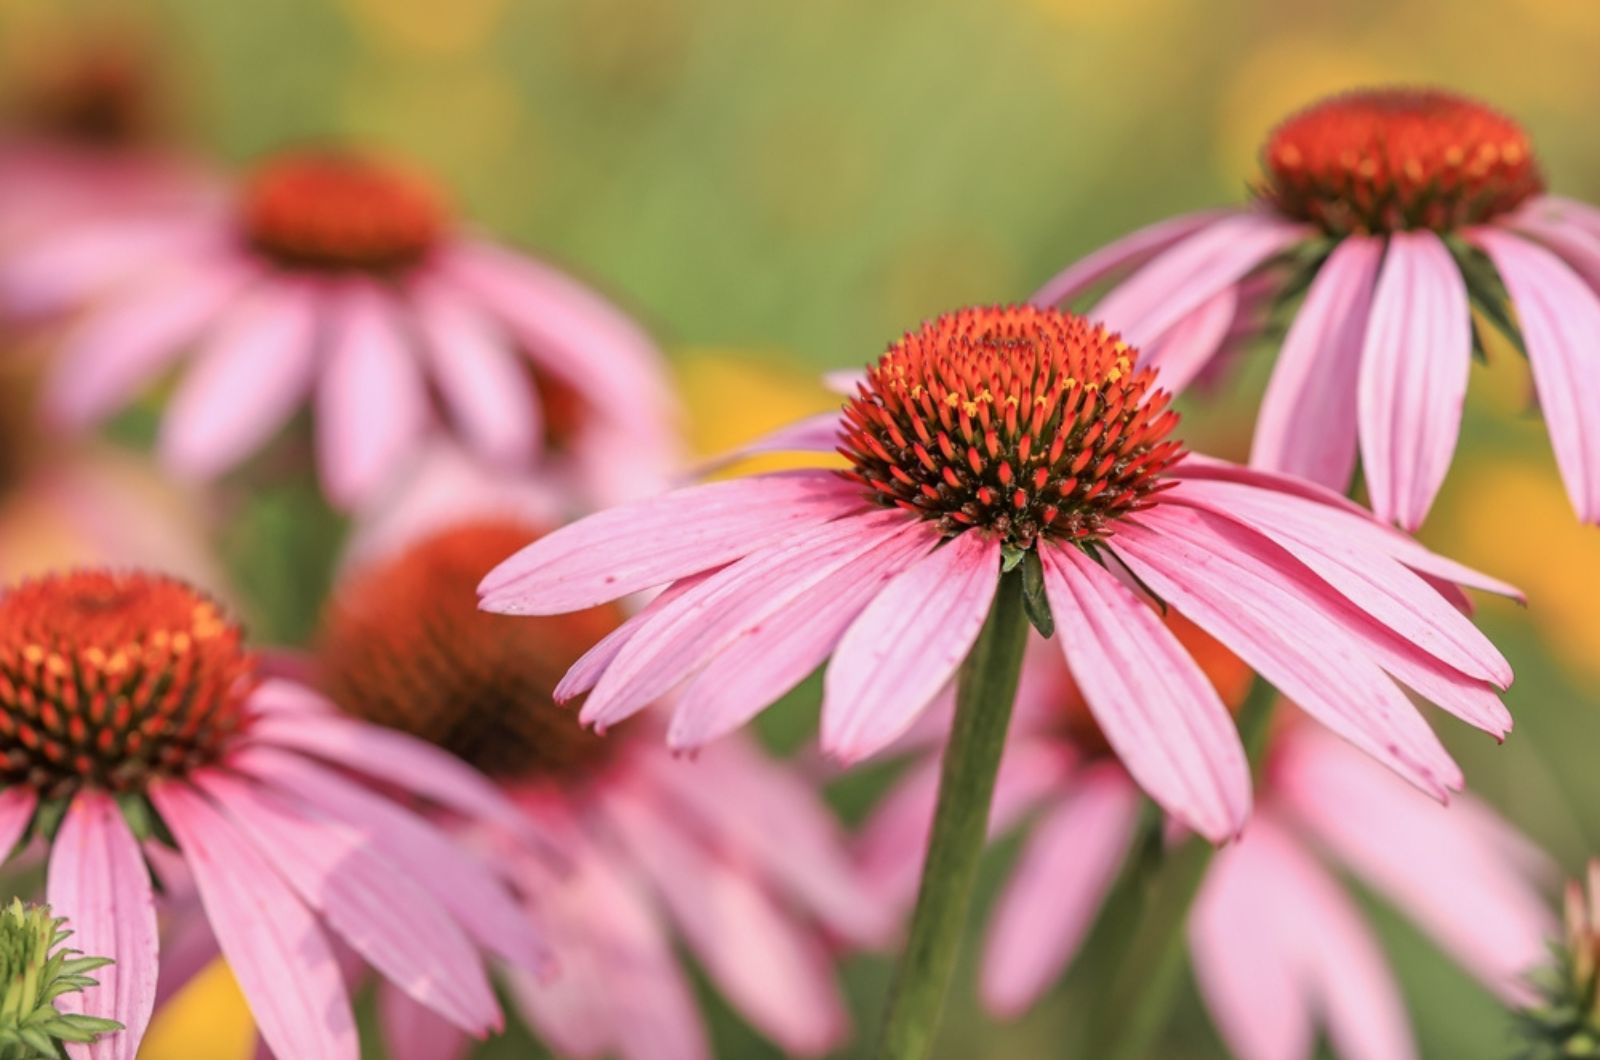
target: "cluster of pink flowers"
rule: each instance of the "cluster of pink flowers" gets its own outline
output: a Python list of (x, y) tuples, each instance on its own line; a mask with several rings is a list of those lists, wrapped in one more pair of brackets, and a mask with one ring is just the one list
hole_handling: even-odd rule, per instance
[[(505, 1026), (500, 998), (557, 1054), (695, 1060), (711, 1052), (686, 956), (745, 1020), (789, 1054), (824, 1055), (851, 1032), (834, 969), (842, 954), (896, 944), (931, 835), (951, 712), (1009, 710), (970, 699), (974, 650), (1015, 604), (1032, 624), (989, 824), (1031, 833), (998, 903), (983, 956), (981, 994), (997, 1016), (1031, 1007), (1072, 961), (1142, 832), (1141, 797), (1160, 807), (1156, 845), (1219, 844), (1186, 923), (1196, 980), (1222, 1038), (1246, 1060), (1309, 1058), (1322, 1021), (1341, 1056), (1412, 1056), (1406, 1011), (1372, 930), (1330, 870), (1339, 865), (1371, 884), (1492, 990), (1517, 1003), (1549, 932), (1546, 858), (1477, 797), (1418, 706), (1424, 701), (1501, 741), (1512, 666), (1473, 622), (1467, 589), (1517, 598), (1517, 590), (1414, 541), (1452, 459), (1476, 329), (1495, 328), (1526, 353), (1573, 507), (1600, 523), (1600, 210), (1546, 194), (1527, 135), (1506, 117), (1448, 92), (1368, 91), (1327, 99), (1273, 132), (1253, 204), (1160, 222), (1071, 266), (1027, 304), (956, 309), (911, 328), (851, 381), (838, 409), (749, 446), (839, 456), (844, 464), (688, 484), (666, 361), (642, 327), (593, 289), (460, 221), (429, 177), (343, 144), (282, 151), (236, 179), (140, 138), (127, 70), (65, 81), (63, 121), (0, 140), (0, 314), (39, 351), (41, 383), (18, 389), (37, 446), (0, 431), (5, 489), (62, 491), (80, 458), (44, 455), (136, 402), (159, 406), (158, 466), (194, 489), (227, 474), (248, 485), (269, 451), (310, 479), (352, 524), (316, 636), (288, 651), (250, 649), (216, 579), (111, 502), (110, 565), (38, 572), (0, 592), (0, 852), (45, 866), (47, 898), (83, 952), (114, 959), (71, 1004), (124, 1027), (72, 1055), (132, 1059), (155, 1011), (220, 953), (240, 983), (267, 1051), (285, 1060), (354, 1060), (360, 1049), (351, 997), (372, 985), (388, 1050), (402, 1060), (449, 1060)], [(1290, 315), (1247, 467), (1191, 451), (1171, 396), (1263, 334), (1272, 315)], [(785, 761), (741, 728), (821, 668), (820, 760)], [(914, 759), (852, 842), (822, 796), (820, 774), (901, 752)], [(1277, 725), (1235, 720), (1282, 698)], [(1097, 293), (1084, 317), (1057, 307)]]

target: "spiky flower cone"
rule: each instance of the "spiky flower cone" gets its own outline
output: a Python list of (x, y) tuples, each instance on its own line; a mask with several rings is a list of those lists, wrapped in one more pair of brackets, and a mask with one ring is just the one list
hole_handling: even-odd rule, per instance
[(1516, 1060), (1566, 1060), (1570, 1058), (1600, 1058), (1600, 858), (1588, 863), (1586, 887), (1576, 881), (1569, 882), (1565, 897), (1565, 939), (1552, 947), (1553, 957), (1551, 965), (1534, 973), (1530, 980), (1542, 1000), (1518, 1013), (1519, 1031), (1526, 1041)]
[(10, 906), (0, 912), (0, 1060), (55, 1060), (62, 1055), (61, 1042), (86, 1043), (122, 1028), (118, 1021), (61, 1012), (56, 1006), (59, 999), (97, 984), (88, 973), (114, 962), (107, 958), (76, 956), (80, 952), (60, 946), (73, 933), (65, 927), (65, 918), (52, 918), (48, 906), (26, 905), (14, 898)]

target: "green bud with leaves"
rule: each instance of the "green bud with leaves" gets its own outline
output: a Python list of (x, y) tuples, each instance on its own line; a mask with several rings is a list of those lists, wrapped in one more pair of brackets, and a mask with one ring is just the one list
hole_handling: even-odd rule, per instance
[(16, 898), (0, 912), (0, 1060), (56, 1060), (63, 1055), (61, 1043), (88, 1043), (122, 1028), (117, 1021), (78, 1014), (63, 1013), (56, 1007), (59, 999), (97, 984), (90, 973), (113, 962), (108, 958), (85, 956), (61, 945), (73, 933), (65, 928), (65, 918), (52, 918), (48, 906), (26, 905)]
[(1525, 1042), (1516, 1060), (1569, 1060), (1573, 1058), (1600, 1058), (1600, 858), (1589, 862), (1586, 885), (1569, 881), (1564, 905), (1565, 938), (1553, 947), (1551, 965), (1534, 973), (1530, 980), (1540, 996), (1540, 1002), (1518, 1013), (1518, 1029)]

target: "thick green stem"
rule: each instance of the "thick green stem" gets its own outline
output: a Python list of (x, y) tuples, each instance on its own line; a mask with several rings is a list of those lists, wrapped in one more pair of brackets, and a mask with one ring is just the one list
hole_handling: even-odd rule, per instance
[(920, 1060), (930, 1054), (966, 924), (976, 872), (985, 844), (991, 802), (1018, 683), (1027, 630), (1021, 571), (1003, 573), (988, 620), (960, 674), (955, 715), (943, 760), (939, 794), (908, 943), (899, 966), (877, 1052), (879, 1060)]
[[(1216, 848), (1200, 838), (1192, 838), (1151, 864), (1148, 872), (1127, 882), (1140, 892), (1135, 896), (1137, 914), (1125, 922), (1133, 924), (1127, 937), (1114, 941), (1118, 954), (1109, 990), (1097, 1002), (1088, 1022), (1087, 1045), (1080, 1055), (1098, 1060), (1139, 1060), (1152, 1054), (1149, 1048), (1166, 1025), (1181, 982), (1185, 922)], [(1258, 676), (1238, 716), (1238, 726), (1253, 773), (1263, 757), (1276, 691)], [(1159, 845), (1163, 819), (1159, 813), (1149, 816), (1147, 843)]]

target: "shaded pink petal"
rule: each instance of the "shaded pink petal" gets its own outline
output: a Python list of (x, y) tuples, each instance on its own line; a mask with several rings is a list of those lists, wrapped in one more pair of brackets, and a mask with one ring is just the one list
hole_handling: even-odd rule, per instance
[[(1282, 503), (1293, 506), (1295, 497), (1319, 503), (1318, 518), (1352, 539), (1393, 557), (1421, 574), (1525, 602), (1524, 596), (1516, 587), (1429, 551), (1408, 534), (1376, 521), (1368, 511), (1340, 494), (1312, 482), (1276, 472), (1245, 467), (1191, 453), (1169, 473), (1176, 479), (1234, 482), (1257, 487), (1268, 492), (1257, 499), (1260, 504)], [(1277, 494), (1289, 495), (1278, 499)]]
[(1348, 237), (1340, 241), (1316, 275), (1282, 345), (1259, 410), (1251, 454), (1251, 464), (1303, 477), (1342, 492), (1350, 482), (1357, 456), (1357, 383), (1374, 286), (1383, 251), (1383, 241), (1364, 237)]
[(328, 359), (315, 389), (317, 462), (325, 491), (334, 503), (347, 508), (364, 503), (392, 479), (398, 467), (416, 447), (429, 419), (428, 395), (413, 353), (407, 346), (392, 298), (374, 285), (359, 282), (332, 300)]
[(1486, 228), (1474, 232), (1472, 239), (1488, 253), (1505, 283), (1520, 322), (1541, 407), (1569, 497), (1581, 520), (1600, 524), (1600, 382), (1600, 299), (1568, 268), (1548, 251), (1510, 235)]
[(1323, 843), (1433, 935), (1469, 969), (1510, 1002), (1521, 1004), (1532, 1001), (1526, 974), (1545, 959), (1545, 940), (1554, 935), (1556, 926), (1543, 898), (1542, 885), (1553, 870), (1546, 862), (1506, 856), (1508, 826), (1469, 794), (1447, 809), (1422, 798), (1365, 758), (1315, 731), (1298, 731), (1283, 743), (1275, 771), (1277, 791), (1287, 807)]
[(890, 910), (867, 894), (845, 852), (844, 837), (838, 824), (813, 787), (788, 766), (769, 758), (753, 742), (730, 738), (686, 760), (653, 748), (639, 754), (638, 766), (650, 779), (660, 803), (681, 809), (684, 819), (707, 833), (711, 847), (737, 849), (774, 884), (781, 887), (831, 929), (851, 941), (868, 945), (882, 942), (893, 926)]
[(211, 226), (189, 218), (144, 218), (122, 223), (90, 222), (37, 239), (30, 245), (7, 247), (5, 263), (0, 268), (0, 296), (14, 313), (30, 315), (59, 312), (79, 306), (118, 284), (149, 273), (153, 261), (178, 262), (200, 250), (215, 237)]
[(1481, 631), (1427, 583), (1397, 560), (1375, 551), (1348, 535), (1338, 520), (1330, 519), (1314, 505), (1290, 501), (1269, 492), (1227, 482), (1184, 482), (1165, 498), (1176, 503), (1191, 503), (1261, 533), (1294, 556), (1365, 613), (1409, 642), (1462, 672), (1507, 687), (1513, 678), (1510, 664)]
[(310, 910), (303, 905), (272, 867), (203, 796), (179, 783), (162, 782), (150, 787), (150, 798), (183, 851), (221, 949), (248, 1003), (260, 1033), (277, 1056), (309, 1060), (357, 1060), (359, 1049), (355, 1025), (338, 962)]
[(478, 587), (484, 609), (516, 614), (558, 614), (590, 607), (727, 563), (763, 546), (862, 507), (860, 489), (828, 470), (773, 473), (693, 486), (601, 512), (561, 528), (536, 541), (491, 571)]
[(1471, 359), (1470, 317), (1465, 284), (1447, 248), (1435, 233), (1419, 230), (1392, 234), (1378, 279), (1362, 353), (1358, 387), (1358, 421), (1363, 467), (1373, 510), (1379, 518), (1413, 531), (1422, 524), (1449, 467), (1458, 436)]
[(849, 1020), (833, 980), (828, 954), (812, 934), (786, 916), (727, 850), (715, 852), (697, 846), (671, 818), (642, 800), (616, 789), (606, 800), (607, 817), (656, 886), (689, 945), (732, 1004), (785, 1050), (804, 1055), (821, 1055), (842, 1041)]
[(473, 1043), (470, 1038), (427, 1006), (420, 1004), (402, 991), (384, 984), (377, 992), (377, 1008), (379, 1021), (391, 1060), (464, 1060)]
[(477, 944), (515, 964), (538, 970), (546, 965), (546, 951), (524, 915), (496, 879), (460, 847), (416, 815), (356, 783), (295, 754), (258, 747), (235, 755), (229, 764), (294, 795), (316, 809), (350, 825), (369, 838), (383, 857), (399, 866), (444, 905)]
[(502, 1026), (499, 1010), (477, 952), (434, 898), (371, 847), (357, 830), (282, 798), (256, 784), (214, 770), (196, 776), (197, 785), (219, 804), (264, 857), (271, 861), (306, 904), (323, 915), (329, 927), (384, 976), (470, 1034), (481, 1036)]
[(475, 821), (491, 823), (535, 848), (545, 843), (534, 823), (518, 810), (493, 783), (464, 762), (435, 745), (393, 729), (367, 724), (340, 715), (303, 713), (296, 716), (266, 715), (254, 724), (251, 734), (259, 740), (308, 753), (419, 795)]
[(158, 447), (165, 462), (180, 474), (206, 479), (230, 468), (261, 446), (288, 420), (311, 387), (319, 350), (317, 329), (320, 300), (313, 288), (294, 281), (270, 281), (225, 312), (171, 399), (162, 423)]
[(695, 469), (696, 475), (706, 475), (734, 464), (744, 459), (761, 454), (789, 452), (832, 452), (840, 443), (840, 412), (831, 410), (786, 425), (698, 465)]
[[(1119, 333), (1134, 348), (1149, 349), (1177, 323), (1225, 289), (1230, 287), (1270, 257), (1302, 238), (1305, 230), (1260, 213), (1232, 213), (1203, 228), (1171, 247), (1114, 289), (1086, 315)], [(1183, 356), (1176, 351), (1169, 351), (1168, 356)]]
[(42, 397), (46, 415), (55, 422), (70, 427), (83, 427), (112, 413), (180, 356), (256, 274), (242, 265), (208, 260), (178, 264), (88, 315), (65, 340)]
[(534, 379), (506, 336), (498, 333), (494, 324), (442, 284), (418, 285), (413, 295), (430, 373), (467, 448), (488, 464), (510, 467), (527, 466), (541, 445), (543, 430)]
[(1120, 768), (1108, 763), (1086, 770), (1063, 797), (1036, 826), (998, 901), (984, 951), (981, 991), (986, 1008), (1003, 1018), (1018, 1015), (1031, 1006), (1060, 975), (1075, 954), (1119, 870), (1131, 842), (1138, 813), (1139, 793)]
[(31, 789), (17, 786), (0, 789), (0, 864), (10, 855), (31, 822), (38, 798)]
[(1074, 299), (1109, 277), (1135, 267), (1222, 216), (1218, 211), (1204, 211), (1169, 218), (1137, 230), (1090, 253), (1053, 277), (1030, 300), (1034, 305), (1050, 306)]
[(702, 583), (722, 568), (680, 578), (658, 594), (649, 603), (594, 644), (572, 665), (555, 687), (553, 697), (557, 703), (565, 703), (591, 689), (630, 641), (672, 602)]
[(912, 522), (900, 533), (889, 536), (789, 601), (784, 607), (765, 616), (758, 625), (750, 626), (713, 658), (677, 695), (667, 737), (670, 747), (693, 750), (734, 730), (797, 685), (825, 661), (845, 631), (879, 592), (933, 543), (929, 530)]
[[(915, 896), (927, 845), (938, 788), (940, 767), (937, 757), (929, 757), (880, 800), (860, 833), (857, 846), (861, 872), (873, 894), (899, 908), (907, 908)], [(1076, 764), (1068, 746), (1057, 739), (1013, 739), (1007, 746), (996, 785), (988, 829), (991, 838), (1006, 832), (1045, 798), (1063, 789)]]
[(851, 560), (904, 532), (915, 520), (898, 511), (879, 511), (843, 518), (752, 553), (671, 602), (637, 632), (599, 680), (580, 713), (582, 721), (602, 729), (639, 711), (690, 676), (727, 645)]
[[(215, 937), (196, 898), (187, 896), (181, 913), (175, 914), (170, 911), (171, 891), (164, 906), (170, 924), (161, 940), (159, 973), (154, 1007), (160, 1009), (181, 992), (219, 957), (220, 953)], [(170, 880), (162, 872), (161, 881), (170, 887)]]
[(1219, 291), (1177, 322), (1146, 351), (1143, 363), (1155, 368), (1158, 373), (1157, 385), (1174, 392), (1180, 391), (1201, 374), (1220, 352), (1233, 327), (1236, 316), (1242, 305), (1242, 296), (1239, 287), (1229, 286)]
[(73, 934), (69, 945), (87, 955), (112, 958), (116, 963), (95, 972), (98, 986), (59, 998), (58, 1007), (64, 1012), (82, 1013), (123, 1022), (124, 1029), (88, 1046), (74, 1045), (69, 1048), (75, 1060), (133, 1060), (154, 1009), (158, 969), (157, 921), (149, 876), (137, 843), (114, 800), (102, 793), (85, 789), (74, 797), (52, 845), (48, 873), (47, 899), (55, 916), (67, 917)]
[(821, 722), (823, 751), (844, 762), (856, 762), (887, 746), (905, 731), (961, 665), (984, 624), (999, 581), (1000, 542), (984, 532), (960, 533), (891, 580), (842, 635), (825, 676)]
[(1155, 613), (1127, 587), (1075, 546), (1040, 548), (1046, 588), (1059, 640), (1072, 674), (1098, 724), (1128, 772), (1163, 808), (1214, 843), (1238, 833), (1249, 812), (1251, 800), (1249, 767), (1230, 713), (1204, 672)]
[(1113, 540), (1116, 554), (1154, 592), (1216, 638), (1308, 713), (1439, 799), (1462, 784), (1460, 771), (1413, 705), (1369, 656), (1318, 604), (1316, 595), (1288, 562), (1275, 563), (1261, 554), (1262, 546), (1272, 547), (1254, 534), (1212, 515), (1170, 504), (1139, 515), (1139, 524), (1126, 523)]

